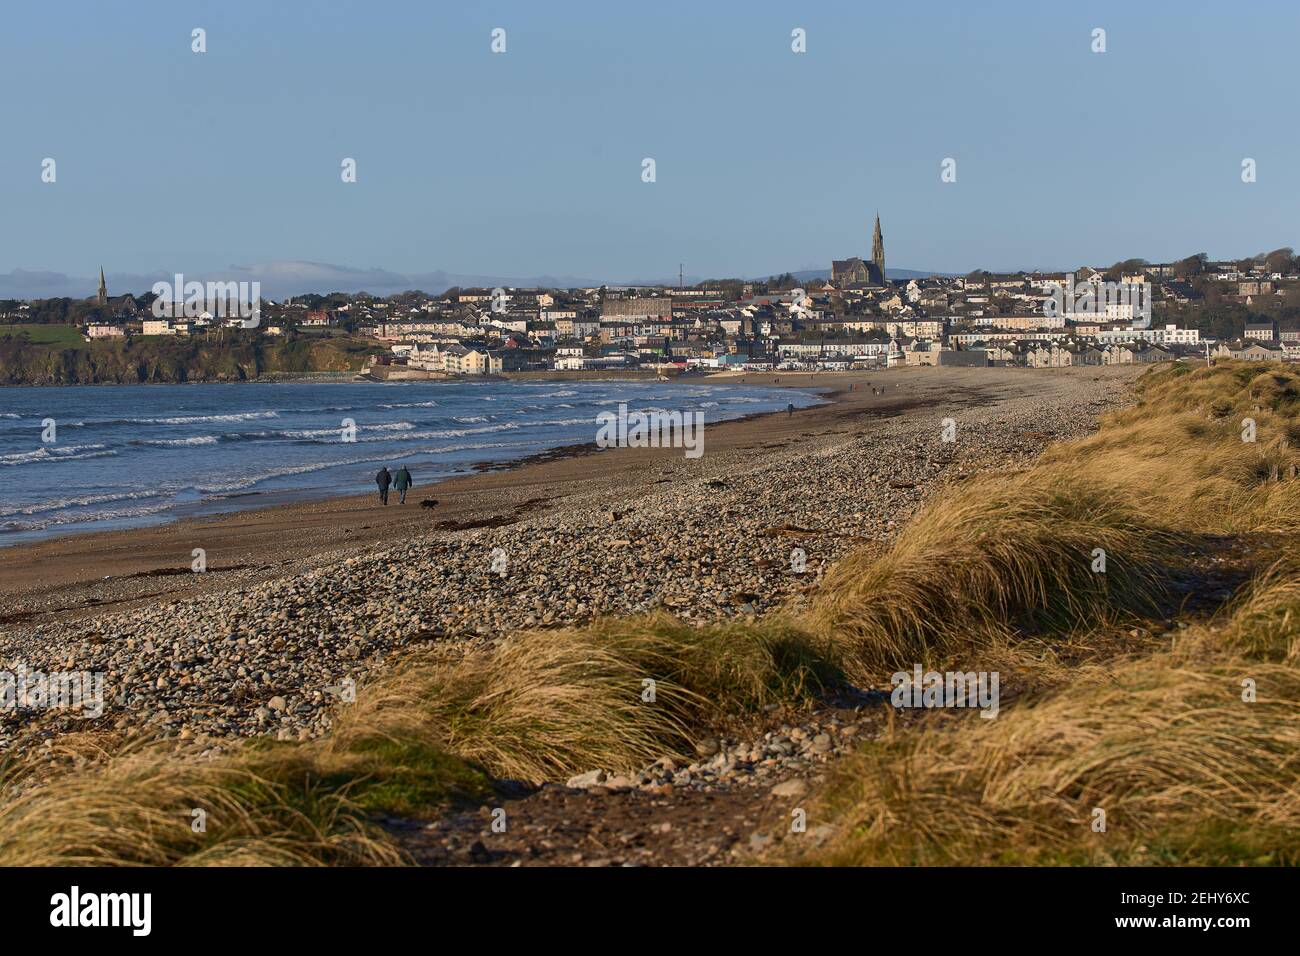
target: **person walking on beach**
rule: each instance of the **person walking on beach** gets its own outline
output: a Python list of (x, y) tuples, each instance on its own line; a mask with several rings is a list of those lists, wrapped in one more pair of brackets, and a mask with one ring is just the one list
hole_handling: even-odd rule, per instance
[(375, 479), (378, 486), (380, 498), (382, 505), (386, 506), (388, 502), (388, 493), (389, 487), (392, 482), (392, 478), (386, 467), (382, 466)]
[(399, 494), (399, 504), (404, 505), (407, 491), (413, 485), (412, 476), (407, 468), (404, 464), (396, 474), (394, 481), (394, 486)]
[(787, 408), (788, 417), (792, 416), (794, 409), (793, 403), (788, 403)]

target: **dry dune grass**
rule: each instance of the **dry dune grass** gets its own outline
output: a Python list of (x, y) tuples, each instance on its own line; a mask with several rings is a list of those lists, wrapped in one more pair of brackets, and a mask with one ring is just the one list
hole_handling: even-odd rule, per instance
[[(1066, 474), (1035, 472), (977, 480), (947, 493), (912, 521), (889, 552), (877, 558), (846, 557), (828, 576), (810, 614), (816, 631), (839, 645), (853, 675), (868, 682), (899, 667), (938, 662), (1013, 638), (1016, 631), (1066, 630), (1116, 616), (1152, 612), (1161, 594), (1160, 569), (1178, 553), (1178, 538), (1100, 486), (1070, 480)], [(1105, 551), (1105, 574), (1093, 571), (1095, 549)]]
[[(927, 732), (878, 740), (838, 767), (808, 819), (830, 820), (835, 834), (827, 846), (805, 853), (788, 844), (787, 852), (800, 862), (839, 865), (1110, 863), (1300, 863), (1300, 669), (1240, 654), (1232, 635), (1250, 627), (1261, 605), (1294, 604), (1298, 582), (1291, 578), (1270, 597), (1256, 596), (1220, 627), (1205, 627), (1179, 641), (1179, 648), (1198, 648), (1195, 654), (1173, 652), (1088, 668), (1067, 688), (1042, 700), (1009, 707), (995, 721), (940, 719)], [(1106, 832), (1093, 831), (1096, 809), (1105, 811)], [(1253, 681), (1257, 700), (1243, 700), (1245, 680)]]
[[(1300, 468), (1300, 375), (1279, 366), (1262, 369), (1239, 362), (1194, 370), (1177, 365), (1150, 373), (1139, 383), (1140, 403), (1106, 418), (1102, 431), (1086, 440), (1052, 447), (1042, 457), (1042, 467), (1063, 466), (1078, 478), (1125, 489), (1153, 519), (1191, 532), (1230, 533), (1269, 531), (1290, 533), (1300, 531), (1300, 491), (1287, 478), (1292, 467)], [(1254, 441), (1242, 441), (1247, 418), (1254, 422)]]
[(416, 664), (386, 681), (359, 704), (363, 710), (394, 714), (432, 733), (439, 746), (500, 776), (540, 782), (594, 767), (630, 769), (687, 749), (703, 726), (774, 704), (806, 703), (838, 674), (806, 634), (779, 619), (748, 627), (737, 624), (693, 629), (666, 615), (600, 622), (590, 628), (528, 633), (511, 638), (491, 654), (473, 655), (452, 666)]
[[(399, 711), (357, 707), (342, 709), (333, 734), (311, 742), (225, 741), (221, 753), (208, 753), (213, 741), (145, 740), (101, 741), (86, 736), (65, 738), (53, 754), (10, 761), (0, 768), (0, 865), (394, 865), (404, 857), (369, 820), (374, 813), (427, 813), (450, 798), (488, 794), (490, 782), (480, 770), (436, 747), (432, 731)], [(204, 828), (195, 830), (195, 809), (203, 812)], [(50, 755), (61, 769), (50, 770)]]
[[(111, 755), (85, 769), (64, 771), (30, 789), (17, 790), (19, 772), (6, 780), (4, 805), (0, 810), (0, 860), (6, 865), (244, 865), (389, 864), (399, 862), (401, 854), (369, 831), (344, 789), (326, 784), (307, 748), (258, 757), (250, 746), (236, 756), (212, 759), (200, 757), (197, 748), (143, 744)], [(205, 814), (203, 832), (195, 831), (195, 809)]]
[(1222, 616), (1222, 621), (1194, 629), (1179, 638), (1175, 648), (1185, 657), (1194, 658), (1215, 653), (1222, 649), (1240, 653), (1252, 659), (1300, 666), (1300, 554), (1289, 554), (1262, 572), (1245, 587)]

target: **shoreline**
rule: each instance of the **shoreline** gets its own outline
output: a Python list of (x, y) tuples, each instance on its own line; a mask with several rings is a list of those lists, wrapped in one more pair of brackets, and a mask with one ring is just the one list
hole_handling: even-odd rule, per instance
[[(130, 518), (108, 519), (82, 527), (71, 521), (66, 529), (52, 524), (50, 533), (31, 538), (32, 532), (20, 531), (0, 535), (0, 558), (8, 549), (37, 546), (60, 539), (89, 538), (100, 535), (123, 534), (161, 528), (183, 522), (201, 522), (244, 512), (296, 506), (315, 501), (352, 497), (360, 499), (376, 494), (371, 491), (278, 488), (227, 492), (178, 503), (152, 517), (134, 523)], [(421, 486), (427, 489), (455, 479), (489, 472), (506, 471), (534, 464), (598, 451), (594, 438), (588, 441), (574, 441), (515, 457), (493, 458), (457, 466), (457, 471), (444, 474)], [(833, 403), (841, 392), (849, 394), (843, 383), (825, 382), (789, 386), (799, 391), (815, 395), (825, 403)], [(706, 427), (709, 435), (722, 426), (781, 413), (783, 409), (750, 412), (709, 423)], [(574, 378), (568, 380), (643, 383), (647, 378), (606, 378), (599, 379)], [(473, 380), (498, 382), (523, 381), (541, 381), (534, 378), (509, 379), (498, 376), (480, 376)], [(268, 382), (262, 384), (320, 384), (314, 381), (304, 380), (300, 382)], [(734, 377), (721, 378), (718, 384), (729, 385), (740, 384)], [(768, 382), (749, 383), (783, 388), (787, 386)], [(386, 384), (382, 382), (352, 382), (348, 384)], [(692, 376), (683, 384), (698, 384)], [(675, 378), (661, 384), (674, 384)], [(455, 379), (453, 385), (467, 380)]]
[[(340, 492), (322, 497), (303, 496), (200, 514), (179, 514), (167, 520), (145, 525), (72, 531), (34, 540), (0, 543), (0, 599), (11, 608), (0, 616), (0, 626), (37, 620), (65, 611), (76, 617), (171, 594), (200, 592), (216, 577), (285, 560), (307, 559), (324, 554), (361, 549), (406, 535), (439, 530), (460, 530), (501, 519), (494, 511), (495, 496), (551, 483), (580, 481), (587, 468), (575, 462), (600, 456), (594, 472), (600, 477), (637, 472), (656, 459), (681, 459), (681, 449), (599, 449), (594, 440), (538, 451), (521, 458), (480, 462), (461, 473), (412, 487), (406, 506), (377, 504), (375, 492)], [(783, 411), (756, 412), (707, 425), (705, 450), (726, 449), (757, 438), (755, 423), (779, 416), (815, 430), (823, 423), (823, 413), (842, 405), (845, 395), (873, 399), (882, 411), (896, 406), (895, 396), (872, 396), (869, 390), (850, 391), (848, 385), (867, 381), (865, 373), (820, 373), (817, 382), (774, 382), (782, 375), (752, 374), (746, 383), (817, 392), (823, 403), (786, 415)], [(189, 574), (194, 547), (205, 549), (208, 575)], [(146, 590), (129, 586), (128, 580), (172, 575), (171, 581)], [(425, 498), (439, 501), (432, 511), (419, 506)], [(66, 587), (73, 591), (60, 601), (53, 593)], [(257, 492), (236, 497), (294, 493)], [(339, 530), (339, 521), (353, 525)], [(737, 385), (737, 377), (722, 382)]]
[[(1034, 376), (1050, 376), (1063, 371), (912, 369), (877, 372), (811, 373), (753, 373), (731, 376), (722, 381), (816, 391), (825, 402), (787, 415), (779, 411), (756, 413), (708, 425), (704, 457), (697, 462), (685, 461), (680, 449), (598, 449), (593, 442), (559, 446), (515, 461), (485, 462), (466, 473), (415, 486), (408, 494), (408, 505), (379, 506), (374, 491), (255, 505), (212, 514), (183, 516), (155, 525), (74, 532), (0, 547), (0, 627), (98, 615), (182, 596), (201, 594), (283, 576), (292, 562), (319, 563), (424, 536), (504, 526), (553, 511), (595, 489), (626, 488), (610, 497), (631, 501), (670, 478), (648, 478), (652, 474), (694, 473), (720, 461), (726, 469), (762, 460), (766, 449), (843, 433), (860, 424), (901, 416), (916, 408), (948, 401), (963, 405), (992, 403), (1007, 388), (1016, 392)], [(191, 573), (196, 547), (204, 550), (208, 573)], [(872, 395), (868, 382), (886, 382), (885, 395)], [(421, 508), (424, 499), (437, 500), (436, 508)], [(1078, 372), (1096, 378), (1096, 369)]]

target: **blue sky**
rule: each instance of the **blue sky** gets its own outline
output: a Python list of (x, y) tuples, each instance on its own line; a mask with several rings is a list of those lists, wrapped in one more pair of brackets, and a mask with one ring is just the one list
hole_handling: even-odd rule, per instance
[[(1300, 128), (1294, 117), (1293, 70), (1300, 6), (1286, 3), (1109, 3), (617, 2), (207, 2), (105, 2), (10, 4), (0, 42), (3, 148), (0, 152), (0, 277), (14, 270), (46, 270), (89, 278), (102, 262), (111, 278), (313, 262), (340, 269), (636, 279), (676, 276), (764, 275), (774, 271), (828, 266), (830, 258), (868, 253), (871, 216), (881, 211), (890, 267), (955, 271), (1106, 264), (1132, 255), (1165, 260), (1200, 251), (1228, 258), (1298, 243)], [(342, 158), (357, 159), (358, 183), (340, 182)], [(192, 28), (206, 29), (208, 53), (191, 53)], [(492, 28), (507, 30), (507, 53), (490, 52)], [(1107, 53), (1090, 51), (1092, 28), (1107, 29)], [(1257, 160), (1258, 182), (1241, 183), (1242, 158)], [(44, 157), (57, 160), (57, 183), (40, 183)], [(957, 159), (957, 182), (939, 181), (944, 157)], [(807, 53), (792, 54), (790, 32), (807, 30)], [(642, 158), (656, 159), (657, 182), (641, 182)]]

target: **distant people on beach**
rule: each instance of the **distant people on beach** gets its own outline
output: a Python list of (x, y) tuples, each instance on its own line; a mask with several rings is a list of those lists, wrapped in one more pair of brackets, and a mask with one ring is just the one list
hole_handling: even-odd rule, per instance
[(375, 479), (378, 486), (380, 499), (382, 505), (386, 506), (388, 502), (388, 495), (389, 487), (392, 482), (392, 477), (386, 466), (382, 466)]
[(407, 468), (404, 464), (395, 475), (394, 486), (399, 494), (399, 504), (404, 505), (407, 491), (413, 485), (412, 476)]
[(788, 403), (787, 408), (788, 417), (793, 415), (794, 408), (793, 403)]

